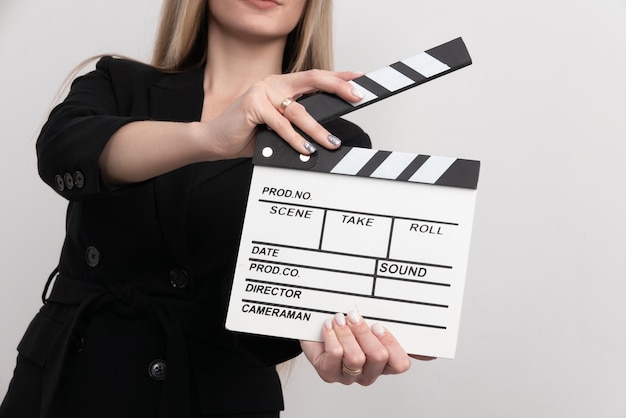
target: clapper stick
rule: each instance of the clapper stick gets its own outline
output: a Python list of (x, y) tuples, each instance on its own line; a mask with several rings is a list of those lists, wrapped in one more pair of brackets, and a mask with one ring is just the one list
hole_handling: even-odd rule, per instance
[[(401, 166), (402, 170), (395, 169), (393, 176), (387, 171), (381, 178), (469, 188), (476, 189), (478, 180), (479, 162), (468, 160), (405, 154), (386, 151), (364, 150), (344, 146), (336, 150), (328, 150), (319, 146), (317, 152), (310, 156), (302, 156), (281, 139), (276, 133), (266, 128), (261, 128), (257, 137), (255, 153), (253, 160), (253, 164), (361, 176), (369, 176), (377, 170), (382, 173), (385, 165)], [(324, 123), (452, 72), (470, 65), (472, 61), (463, 41), (460, 37), (439, 46), (364, 75), (352, 81), (359, 89), (365, 92), (365, 98), (358, 103), (349, 103), (334, 95), (323, 92), (298, 100), (317, 121)], [(357, 171), (348, 166), (350, 162), (364, 161), (363, 165)], [(431, 172), (442, 172), (441, 176), (427, 175), (426, 171)]]
[(316, 120), (321, 123), (327, 122), (348, 113), (392, 96), (472, 64), (471, 58), (461, 37), (434, 48), (364, 75), (352, 81), (357, 86), (366, 93), (366, 97), (359, 103), (349, 103), (334, 95), (324, 92), (303, 98), (299, 101)]

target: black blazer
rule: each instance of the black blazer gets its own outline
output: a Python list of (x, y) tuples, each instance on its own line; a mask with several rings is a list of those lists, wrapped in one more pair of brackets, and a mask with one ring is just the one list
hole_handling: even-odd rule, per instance
[[(199, 121), (203, 102), (203, 70), (168, 75), (141, 63), (105, 57), (98, 62), (96, 70), (74, 81), (68, 98), (52, 112), (36, 144), (41, 178), (69, 201), (66, 236), (58, 269), (59, 273), (45, 306), (33, 321), (19, 347), (20, 356), (36, 365), (41, 373), (41, 410), (54, 416), (188, 416), (282, 410), (283, 401), (274, 365), (300, 353), (298, 341), (233, 333), (224, 329), (224, 320), (252, 167), (249, 158), (190, 165), (145, 182), (117, 188), (109, 187), (101, 181), (97, 158), (113, 133), (126, 124), (136, 120)], [(350, 146), (370, 146), (368, 136), (359, 128), (343, 119), (327, 123), (327, 128)], [(24, 391), (12, 384), (6, 399), (24, 398)]]

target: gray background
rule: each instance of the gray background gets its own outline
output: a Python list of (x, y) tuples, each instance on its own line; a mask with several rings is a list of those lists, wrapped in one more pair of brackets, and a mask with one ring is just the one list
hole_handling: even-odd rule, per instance
[[(369, 388), (324, 384), (302, 358), (297, 360), (286, 383), (286, 418), (358, 416), (368, 417), (626, 417), (626, 333), (624, 329), (626, 281), (624, 175), (626, 124), (626, 0), (568, 1), (562, 0), (507, 2), (494, 0), (448, 1), (387, 0), (383, 2), (336, 0), (336, 68), (369, 71), (463, 35), (475, 65), (350, 115), (371, 134), (376, 148), (482, 160), (482, 167), (457, 359), (414, 364), (406, 375), (382, 378)], [(0, 0), (0, 182), (2, 189), (0, 252), (3, 279), (0, 295), (0, 395), (5, 392), (14, 364), (16, 344), (39, 305), (39, 296), (45, 279), (57, 260), (63, 237), (65, 203), (37, 178), (33, 143), (63, 79), (74, 65), (94, 53), (117, 52), (148, 60), (159, 6), (154, 0), (52, 0)]]

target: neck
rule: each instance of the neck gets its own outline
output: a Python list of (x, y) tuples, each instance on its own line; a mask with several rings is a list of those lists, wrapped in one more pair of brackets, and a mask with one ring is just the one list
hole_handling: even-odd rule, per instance
[(260, 41), (254, 41), (238, 38), (228, 37), (219, 31), (209, 31), (207, 62), (205, 69), (204, 84), (205, 94), (224, 99), (233, 99), (244, 93), (252, 84), (273, 74), (280, 74), (282, 69), (282, 61), (286, 38), (267, 39)]

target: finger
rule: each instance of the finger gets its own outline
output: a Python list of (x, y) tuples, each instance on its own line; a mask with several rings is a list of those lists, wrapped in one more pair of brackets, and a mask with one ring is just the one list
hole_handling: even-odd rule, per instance
[(256, 85), (251, 88), (251, 93), (244, 98), (244, 107), (248, 109), (248, 118), (250, 123), (255, 125), (264, 124), (273, 130), (293, 148), (300, 153), (306, 155), (312, 154), (316, 151), (316, 147), (298, 133), (291, 124), (289, 120), (283, 116), (279, 110), (284, 100), (282, 101), (272, 97), (270, 92), (267, 88), (266, 84), (262, 83)]
[(349, 81), (348, 86), (344, 87), (351, 97), (346, 97), (342, 96), (341, 92), (337, 93), (339, 96), (353, 103), (357, 103), (364, 99), (366, 95), (362, 87), (357, 84), (352, 82), (354, 80), (364, 75), (364, 73), (360, 72), (348, 71), (350, 72), (344, 72), (338, 73), (338, 76), (344, 80)]
[(307, 94), (319, 90), (337, 95), (343, 99), (352, 102), (360, 102), (365, 96), (362, 90), (349, 81), (359, 77), (363, 73), (353, 72), (334, 72), (314, 69), (289, 75), (288, 81), (290, 89), (293, 93), (292, 96), (299, 94)]
[(318, 144), (330, 149), (335, 149), (341, 145), (341, 140), (337, 137), (333, 135), (313, 118), (300, 103), (294, 102), (290, 102), (283, 110), (283, 116), (288, 119), (291, 123), (295, 125), (311, 138)]
[(347, 316), (348, 320), (347, 322), (361, 349), (365, 354), (367, 360), (363, 369), (363, 376), (358, 382), (364, 385), (368, 385), (374, 382), (385, 370), (389, 357), (389, 353), (387, 349), (375, 335), (357, 311), (350, 311)]
[(301, 346), (305, 355), (314, 367), (323, 380), (330, 383), (340, 381), (341, 378), (340, 373), (343, 354), (343, 349), (333, 329), (332, 319), (325, 322), (322, 333), (323, 338), (323, 342), (301, 341)]
[[(344, 315), (340, 313), (335, 315), (333, 323), (333, 328), (339, 342), (343, 350), (343, 355), (341, 367), (345, 366), (347, 369), (355, 371), (363, 370), (367, 360), (366, 356), (347, 323)], [(342, 373), (343, 378), (342, 382), (348, 384), (356, 381), (362, 376), (348, 373)]]
[[(316, 146), (306, 139), (296, 131), (289, 120), (285, 117), (276, 109), (272, 108), (267, 110), (263, 115), (263, 119), (266, 125), (273, 130), (293, 148), (302, 155), (309, 155), (315, 153), (317, 150)], [(289, 107), (294, 106), (292, 103)]]
[(396, 374), (405, 372), (411, 367), (411, 362), (409, 357), (406, 352), (390, 332), (380, 324), (375, 324), (371, 327), (373, 333), (386, 348), (389, 354), (389, 358), (386, 366), (383, 371), (383, 374)]
[(365, 73), (357, 71), (340, 71), (342, 72), (337, 71), (339, 72), (335, 72), (336, 75), (344, 80), (348, 81), (363, 76)]

